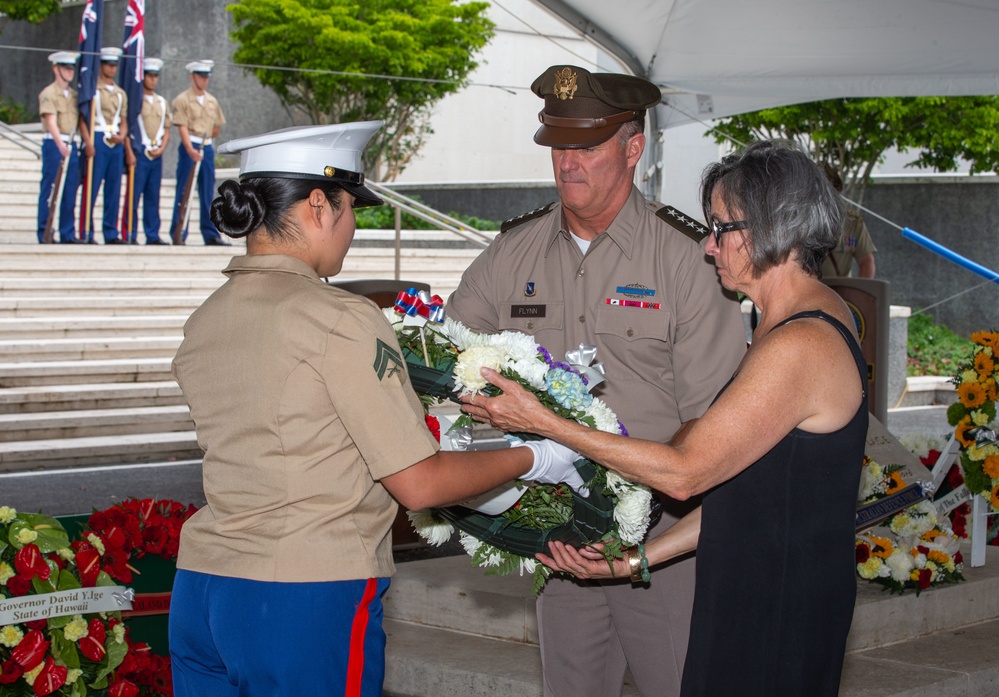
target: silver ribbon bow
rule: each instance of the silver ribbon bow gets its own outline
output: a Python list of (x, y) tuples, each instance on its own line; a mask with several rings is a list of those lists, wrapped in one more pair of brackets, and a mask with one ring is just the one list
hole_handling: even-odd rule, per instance
[(135, 594), (134, 589), (130, 588), (125, 588), (123, 592), (112, 592), (112, 596), (119, 606), (124, 606), (127, 602), (131, 607), (131, 604), (134, 600)]
[(472, 443), (472, 427), (459, 427), (450, 429), (446, 434), (451, 444), (451, 449), (457, 451), (466, 451)]
[(593, 363), (598, 349), (595, 345), (581, 343), (577, 349), (567, 351), (565, 355), (568, 363), (576, 370), (587, 378), (587, 391), (592, 391), (594, 387), (604, 381), (605, 370), (601, 363)]
[(996, 444), (997, 440), (997, 436), (995, 431), (989, 430), (983, 427), (979, 427), (971, 430), (972, 433), (977, 445), (981, 445)]

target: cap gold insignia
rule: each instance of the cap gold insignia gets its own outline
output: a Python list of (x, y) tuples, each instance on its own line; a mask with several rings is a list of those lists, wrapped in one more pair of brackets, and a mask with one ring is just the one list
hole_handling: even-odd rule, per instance
[(323, 172), (325, 177), (332, 177), (334, 176), (336, 171), (334, 167), (330, 166), (326, 166)]
[(555, 78), (554, 93), (560, 100), (571, 100), (577, 90), (576, 79), (577, 81), (577, 75), (571, 71), (570, 67), (566, 67), (561, 70), (555, 70)]

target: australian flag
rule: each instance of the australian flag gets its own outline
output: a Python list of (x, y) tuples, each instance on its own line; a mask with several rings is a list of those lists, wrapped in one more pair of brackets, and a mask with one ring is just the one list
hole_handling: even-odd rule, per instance
[(80, 113), (87, 122), (90, 118), (90, 106), (97, 89), (102, 41), (102, 29), (104, 0), (87, 0), (83, 14), (79, 39), (80, 62), (78, 82), (78, 104)]
[(126, 93), (128, 108), (127, 118), (128, 130), (134, 151), (138, 153), (141, 140), (138, 122), (143, 100), (144, 20), (145, 0), (129, 0), (124, 21), (124, 37), (122, 47), (124, 52), (118, 73), (119, 84)]

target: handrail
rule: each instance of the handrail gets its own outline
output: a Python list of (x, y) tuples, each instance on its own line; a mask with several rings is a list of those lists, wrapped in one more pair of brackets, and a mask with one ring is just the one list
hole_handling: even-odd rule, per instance
[[(0, 121), (0, 137), (5, 139), (32, 153), (39, 159), (41, 159), (41, 146), (32, 139), (26, 136), (18, 130), (13, 128), (4, 122)], [(8, 131), (12, 133), (28, 143), (28, 145), (12, 137), (3, 131)]]
[[(487, 247), (491, 240), (490, 236), (468, 225), (457, 219), (435, 210), (415, 200), (405, 196), (383, 185), (367, 180), (365, 185), (380, 196), (385, 202), (398, 210), (402, 210), (443, 230), (454, 234), (470, 242), (483, 248)], [(396, 233), (400, 232), (398, 218)]]

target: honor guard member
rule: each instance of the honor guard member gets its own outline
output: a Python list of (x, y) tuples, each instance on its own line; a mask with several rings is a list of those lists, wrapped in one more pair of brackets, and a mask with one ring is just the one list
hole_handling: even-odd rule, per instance
[(66, 158), (64, 169), (64, 180), (60, 194), (61, 199), (53, 226), (58, 229), (59, 241), (63, 243), (77, 243), (74, 226), (74, 205), (80, 180), (77, 93), (70, 85), (74, 77), (79, 54), (75, 52), (59, 51), (49, 55), (48, 59), (52, 65), (54, 81), (42, 90), (39, 96), (39, 112), (44, 132), (42, 146), (42, 176), (38, 201), (37, 232), (39, 243), (43, 242), (43, 237), (49, 214), (49, 199), (54, 186), (56, 186), (60, 163)]
[[(99, 76), (93, 104), (94, 132), (83, 129), (87, 155), (93, 158), (93, 166), (89, 188), (90, 207), (93, 212), (98, 190), (103, 182), (104, 193), (102, 231), (105, 244), (121, 244), (125, 242), (118, 227), (121, 182), (125, 163), (134, 164), (134, 155), (127, 143), (127, 95), (115, 81), (122, 49), (115, 47), (101, 48)], [(93, 214), (91, 213), (90, 228), (87, 232), (87, 242), (95, 244)]]
[[(635, 76), (589, 72), (576, 66), (552, 66), (534, 81), (532, 91), (545, 100), (534, 142), (550, 148), (559, 201), (503, 224), (501, 233), (467, 269), (446, 307), (449, 316), (480, 332), (512, 330), (528, 333), (558, 357), (582, 344), (594, 345), (607, 377), (597, 391), (633, 436), (667, 442), (684, 423), (699, 418), (734, 372), (747, 348), (739, 304), (725, 295), (703, 250), (707, 229), (670, 206), (646, 200), (634, 183), (634, 173), (645, 146), (645, 112), (660, 103), (662, 93), (654, 84)], [(627, 666), (644, 697), (677, 696), (686, 651), (694, 588), (694, 560), (690, 557), (652, 569), (651, 582), (634, 585), (627, 578), (603, 582), (551, 578), (537, 601), (545, 696), (601, 697), (620, 695)], [(653, 538), (698, 503), (679, 502), (658, 494), (664, 508), (660, 522), (647, 534)]]
[[(227, 246), (210, 218), (209, 206), (215, 195), (215, 170), (213, 140), (219, 135), (221, 127), (225, 122), (225, 117), (216, 98), (206, 91), (214, 64), (212, 60), (200, 60), (187, 63), (186, 68), (190, 74), (191, 87), (175, 98), (172, 103), (173, 124), (177, 126), (180, 137), (176, 175), (177, 187), (171, 227), (171, 232), (177, 227), (186, 181), (195, 164), (200, 162), (196, 184), (200, 207), (200, 229), (205, 244)], [(185, 224), (183, 239), (187, 238), (187, 229)]]
[(159, 207), (162, 176), (162, 156), (168, 144), (171, 125), (170, 109), (166, 99), (155, 91), (163, 64), (163, 60), (156, 58), (146, 58), (143, 62), (143, 101), (138, 122), (140, 144), (136, 156), (132, 218), (131, 243), (137, 243), (137, 229), (139, 198), (142, 198), (143, 208), (142, 222), (146, 245), (164, 245), (169, 243), (160, 237), (161, 221)]

